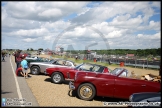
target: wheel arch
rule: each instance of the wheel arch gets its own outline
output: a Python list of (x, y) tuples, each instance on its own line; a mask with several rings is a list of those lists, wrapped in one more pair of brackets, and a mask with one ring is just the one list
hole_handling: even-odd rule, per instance
[(34, 66), (39, 68), (39, 69), (41, 73), (41, 69), (39, 65), (32, 65), (30, 68), (30, 72), (31, 70)]

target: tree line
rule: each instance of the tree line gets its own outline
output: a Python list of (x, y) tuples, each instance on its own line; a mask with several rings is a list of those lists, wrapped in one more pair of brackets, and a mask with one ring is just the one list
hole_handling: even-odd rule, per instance
[(157, 48), (157, 49), (155, 48), (151, 48), (153, 49), (136, 49), (138, 50), (130, 49), (116, 49), (102, 50), (93, 50), (89, 51), (85, 50), (69, 50), (65, 51), (73, 54), (86, 54), (94, 52), (96, 52), (96, 54), (101, 55), (105, 55), (103, 54), (108, 55), (121, 55), (134, 54), (134, 56), (150, 56), (148, 55), (157, 56), (161, 56), (161, 48)]

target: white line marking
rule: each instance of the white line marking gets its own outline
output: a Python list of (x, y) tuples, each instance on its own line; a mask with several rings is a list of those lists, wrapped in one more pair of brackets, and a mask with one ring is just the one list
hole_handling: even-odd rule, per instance
[[(16, 76), (13, 66), (11, 60), (12, 57), (10, 57), (10, 61), (13, 72), (15, 80), (17, 91), (19, 99), (22, 99), (22, 96), (19, 86)], [(23, 106), (22, 104), (21, 106)]]

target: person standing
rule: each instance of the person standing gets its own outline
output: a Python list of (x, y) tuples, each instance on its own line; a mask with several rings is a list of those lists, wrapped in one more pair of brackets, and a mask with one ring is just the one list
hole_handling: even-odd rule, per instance
[(27, 73), (28, 67), (28, 62), (24, 59), (26, 59), (26, 56), (22, 55), (22, 59), (21, 64), (24, 75), (24, 78), (28, 78), (28, 71)]
[(13, 55), (15, 59), (15, 64), (16, 62), (16, 55), (17, 51), (12, 53), (14, 54)]
[(2, 54), (1, 52), (2, 56), (2, 61), (5, 61), (5, 54), (2, 50)]
[(19, 68), (22, 60), (22, 55), (20, 54), (21, 52), (21, 50), (18, 50), (17, 53), (14, 54), (15, 58), (15, 61), (17, 66), (16, 70)]
[(77, 61), (78, 57), (77, 54), (75, 58), (76, 58)]
[(10, 51), (9, 53), (9, 58), (10, 56)]

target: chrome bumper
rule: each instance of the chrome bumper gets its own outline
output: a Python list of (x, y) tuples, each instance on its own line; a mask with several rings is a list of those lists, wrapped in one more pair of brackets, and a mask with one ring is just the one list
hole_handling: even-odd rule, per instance
[(70, 81), (69, 84), (69, 88), (70, 90), (74, 90), (75, 88), (74, 83)]
[(45, 70), (44, 74), (46, 75), (50, 74), (49, 73), (48, 74)]

